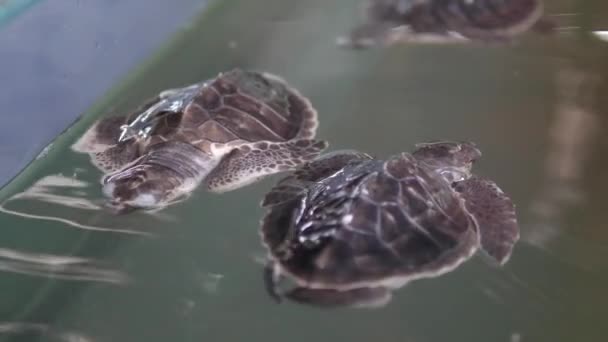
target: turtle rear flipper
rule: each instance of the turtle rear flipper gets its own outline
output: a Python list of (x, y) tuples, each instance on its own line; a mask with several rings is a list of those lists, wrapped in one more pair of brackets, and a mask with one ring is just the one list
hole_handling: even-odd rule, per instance
[(139, 150), (137, 144), (126, 142), (108, 148), (101, 152), (90, 153), (91, 162), (104, 173), (109, 173), (117, 171), (140, 156), (139, 155)]
[(464, 197), (467, 210), (473, 215), (477, 222), (480, 236), (481, 248), (502, 265), (509, 259), (514, 245), (519, 238), (519, 229), (516, 217), (515, 207), (509, 197), (492, 181), (477, 177), (472, 177), (467, 180), (457, 183), (455, 189)]
[(207, 178), (207, 186), (210, 191), (218, 193), (229, 191), (246, 185), (272, 174), (295, 169), (302, 164), (315, 158), (327, 147), (328, 142), (308, 139), (301, 139), (287, 142), (260, 142), (237, 147), (229, 153)]
[(391, 300), (392, 294), (390, 290), (384, 287), (367, 287), (341, 291), (332, 289), (314, 289), (303, 287), (297, 287), (285, 293), (283, 297), (298, 303), (327, 308), (347, 307), (370, 308), (376, 308), (384, 306)]
[(341, 169), (349, 163), (358, 160), (360, 161), (372, 159), (370, 156), (364, 153), (352, 150), (340, 150), (325, 154), (305, 164), (296, 170), (290, 175), (280, 180), (264, 197), (261, 203), (264, 207), (277, 204), (283, 202), (292, 198), (315, 182), (327, 177)]

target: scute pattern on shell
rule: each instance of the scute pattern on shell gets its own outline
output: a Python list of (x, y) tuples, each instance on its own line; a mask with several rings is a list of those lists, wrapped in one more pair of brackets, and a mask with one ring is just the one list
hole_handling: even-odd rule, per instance
[(313, 183), (330, 176), (350, 164), (354, 164), (373, 158), (367, 154), (352, 150), (344, 151), (330, 152), (314, 160), (314, 162), (307, 162), (292, 172), (292, 174), (284, 178), (265, 195), (260, 204), (264, 207), (277, 204), (291, 198), (304, 191)]
[[(473, 245), (474, 232), (471, 228), (474, 223), (464, 209), (462, 201), (447, 182), (440, 177), (434, 176), (410, 155), (404, 153), (383, 163), (375, 161), (365, 162), (356, 167), (345, 168), (341, 190), (336, 192), (335, 178), (320, 182), (321, 190), (324, 186), (333, 187), (331, 192), (318, 191), (316, 196), (306, 202), (314, 211), (301, 213), (301, 221), (314, 223), (297, 229), (295, 239), (319, 239), (319, 243), (311, 248), (305, 243), (293, 243), (288, 258), (281, 261), (282, 267), (300, 282), (312, 287), (357, 287), (353, 280), (373, 282), (392, 276), (405, 276), (437, 268), (443, 258), (458, 253), (462, 245)], [(272, 253), (276, 253), (282, 239), (289, 238), (282, 232), (291, 222), (302, 200), (296, 199), (284, 203), (270, 211), (263, 223), (263, 236)], [(325, 239), (321, 236), (325, 230), (332, 230), (331, 238)], [(324, 218), (315, 222), (315, 215)]]
[(238, 70), (234, 70), (222, 74), (207, 84), (201, 87), (199, 93), (186, 108), (179, 128), (178, 137), (187, 142), (192, 139), (188, 136), (204, 137), (209, 141), (215, 143), (226, 143), (237, 140), (246, 142), (269, 141), (288, 141), (292, 139), (313, 138), (317, 124), (316, 113), (307, 99), (275, 77), (270, 75)]
[[(156, 144), (173, 140), (191, 144), (206, 152), (210, 152), (210, 144), (244, 144), (262, 141), (283, 142), (295, 139), (309, 139), (314, 138), (318, 124), (317, 113), (307, 98), (303, 96), (295, 89), (290, 87), (281, 79), (271, 74), (246, 71), (237, 69), (220, 74), (208, 82), (201, 85), (191, 102), (187, 103), (183, 111), (159, 113), (158, 120), (153, 126), (147, 139), (127, 142), (138, 145), (142, 155)], [(107, 127), (117, 130), (116, 120), (126, 120), (118, 116), (115, 120), (104, 120), (98, 130), (97, 137), (108, 138), (106, 143), (110, 145), (116, 141), (117, 133), (100, 132)], [(148, 102), (138, 110), (149, 108), (154, 101)], [(106, 141), (95, 141), (100, 144)]]

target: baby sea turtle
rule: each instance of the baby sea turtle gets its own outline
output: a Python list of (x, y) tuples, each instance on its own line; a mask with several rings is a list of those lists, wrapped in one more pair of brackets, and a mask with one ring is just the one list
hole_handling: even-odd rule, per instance
[(327, 146), (326, 142), (313, 140), (318, 125), (317, 114), (310, 101), (283, 80), (272, 74), (234, 69), (206, 82), (163, 92), (129, 116), (106, 118), (93, 125), (75, 145), (76, 150), (89, 153), (94, 164), (107, 174), (102, 180), (104, 192), (118, 209), (149, 208), (162, 207), (188, 194), (203, 181), (211, 192), (224, 192), (244, 186), (271, 174), (292, 169), (306, 161), (314, 159)]
[(349, 37), (339, 39), (339, 44), (354, 47), (363, 47), (379, 43), (390, 44), (397, 42), (448, 43), (473, 41), (494, 42), (509, 42), (515, 37), (529, 30), (548, 32), (553, 30), (555, 24), (543, 17), (543, 5), (541, 0), (368, 0), (364, 10), (366, 21), (352, 30)]
[[(480, 247), (501, 265), (507, 261), (519, 236), (514, 205), (494, 182), (471, 174), (472, 163), (482, 155), (472, 143), (446, 141), (418, 144), (413, 154), (403, 153), (384, 161), (375, 159), (366, 154), (354, 151), (332, 152), (306, 164), (279, 182), (263, 199), (262, 204), (268, 210), (261, 224), (262, 240), (269, 252), (269, 261), (265, 270), (265, 282), (270, 295), (279, 301), (283, 296), (295, 301), (324, 306), (340, 305), (361, 306), (383, 305), (390, 299), (391, 291), (415, 279), (437, 276), (450, 271), (469, 258)], [(294, 289), (278, 290), (281, 275), (287, 275), (297, 284)]]

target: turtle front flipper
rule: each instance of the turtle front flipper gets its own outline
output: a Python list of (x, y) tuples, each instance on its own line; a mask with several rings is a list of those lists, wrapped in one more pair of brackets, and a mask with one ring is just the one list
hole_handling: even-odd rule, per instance
[(332, 289), (315, 289), (303, 287), (297, 287), (290, 290), (283, 295), (286, 298), (297, 303), (327, 308), (349, 307), (366, 308), (377, 308), (385, 305), (392, 299), (392, 294), (390, 290), (384, 287), (367, 287), (341, 291)]
[(280, 180), (264, 197), (261, 203), (264, 207), (277, 204), (290, 199), (295, 195), (301, 192), (305, 189), (312, 183), (325, 178), (345, 167), (348, 163), (373, 159), (368, 154), (353, 150), (340, 150), (325, 154), (303, 165), (288, 176)]
[(508, 196), (492, 181), (477, 177), (472, 177), (466, 180), (456, 183), (455, 190), (463, 196), (467, 210), (473, 215), (477, 222), (480, 236), (481, 248), (488, 254), (501, 264), (506, 263), (510, 256), (514, 245), (519, 238), (519, 229), (514, 205)]
[(225, 156), (217, 167), (211, 173), (206, 180), (209, 191), (220, 193), (236, 189), (255, 182), (268, 175), (295, 169), (302, 164), (315, 158), (328, 146), (327, 142), (307, 139), (302, 139), (286, 142), (261, 142), (243, 145), (235, 148)]
[(121, 126), (127, 122), (127, 116), (111, 116), (95, 121), (89, 128), (72, 146), (72, 149), (78, 152), (87, 153), (101, 152), (116, 145), (121, 132)]
[(72, 149), (77, 152), (89, 154), (92, 164), (100, 170), (105, 173), (113, 172), (118, 170), (139, 157), (139, 147), (137, 143), (133, 141), (118, 143), (118, 139), (121, 133), (121, 128), (128, 120), (126, 116), (111, 116), (97, 121), (72, 145)]

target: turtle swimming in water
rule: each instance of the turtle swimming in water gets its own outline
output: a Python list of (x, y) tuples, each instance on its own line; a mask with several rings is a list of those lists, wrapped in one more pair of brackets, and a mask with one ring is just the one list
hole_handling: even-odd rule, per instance
[[(260, 204), (268, 210), (261, 223), (262, 240), (269, 254), (264, 276), (267, 291), (275, 299), (287, 298), (297, 302), (323, 306), (379, 306), (390, 301), (392, 290), (403, 286), (411, 280), (438, 276), (454, 269), (474, 254), (479, 247), (501, 265), (509, 259), (513, 246), (520, 239), (514, 204), (493, 181), (471, 174), (472, 163), (482, 155), (473, 143), (444, 141), (418, 144), (413, 153), (402, 153), (383, 161), (357, 151), (338, 151), (326, 154), (304, 165), (280, 181), (266, 195)], [(295, 282), (295, 287), (279, 286), (284, 275)]]
[(233, 69), (205, 82), (163, 92), (130, 115), (106, 118), (93, 125), (73, 147), (77, 151), (89, 153), (94, 164), (107, 174), (102, 178), (103, 191), (116, 209), (128, 211), (139, 208), (149, 209), (160, 208), (184, 198), (203, 182), (209, 191), (219, 193), (243, 187), (268, 175), (293, 169), (299, 165), (318, 156), (328, 145), (325, 141), (314, 140), (318, 124), (317, 115), (309, 100), (279, 77), (271, 74)]
[(531, 30), (544, 33), (553, 32), (555, 24), (543, 15), (543, 3), (539, 0), (367, 0), (364, 10), (365, 22), (353, 29), (348, 37), (342, 37), (337, 41), (341, 45), (359, 48), (379, 44), (388, 45), (399, 42), (438, 43), (456, 43), (474, 41), (498, 43), (511, 42), (513, 38)]

